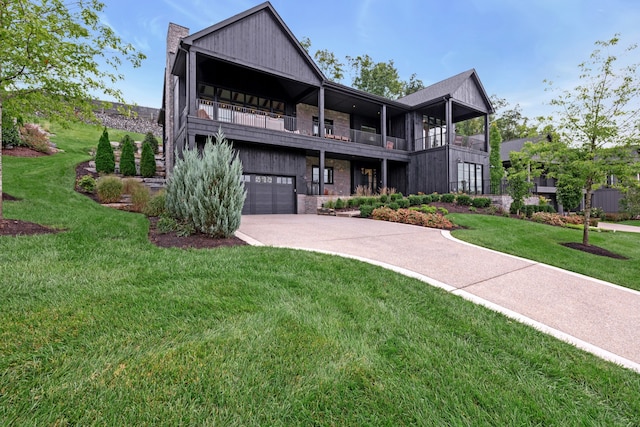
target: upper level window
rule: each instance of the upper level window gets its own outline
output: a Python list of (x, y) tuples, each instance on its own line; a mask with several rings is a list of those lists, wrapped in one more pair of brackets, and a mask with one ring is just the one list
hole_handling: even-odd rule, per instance
[[(333, 135), (334, 133), (333, 120), (327, 119), (324, 120), (325, 126), (325, 134), (328, 135)], [(315, 116), (313, 118), (313, 135), (318, 137), (319, 133), (319, 118)]]

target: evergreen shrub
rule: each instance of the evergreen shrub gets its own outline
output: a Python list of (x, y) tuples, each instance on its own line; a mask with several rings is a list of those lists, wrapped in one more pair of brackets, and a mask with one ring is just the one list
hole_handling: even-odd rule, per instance
[(365, 204), (360, 206), (360, 217), (366, 218), (370, 217), (374, 209), (374, 206), (369, 204)]
[(144, 142), (142, 145), (142, 150), (140, 162), (140, 173), (143, 177), (148, 178), (155, 176), (156, 172), (156, 167), (155, 156), (153, 150), (153, 148), (150, 143)]
[(401, 198), (396, 201), (400, 208), (409, 208), (410, 204), (410, 200), (407, 198)]
[(446, 203), (452, 203), (454, 202), (456, 198), (455, 194), (448, 193), (440, 196), (440, 201)]
[(472, 204), (472, 200), (470, 196), (465, 194), (458, 194), (456, 198), (456, 203), (461, 206), (469, 206)]
[(122, 140), (120, 145), (121, 149), (120, 162), (119, 167), (120, 173), (124, 176), (136, 176), (135, 154), (135, 148), (133, 140), (131, 139), (129, 135), (125, 135)]
[(209, 136), (201, 152), (196, 149), (185, 149), (181, 158), (177, 156), (172, 177), (168, 181), (166, 191), (166, 206), (168, 214), (179, 222), (183, 222), (198, 231), (216, 237), (229, 237), (239, 228), (242, 209), (246, 196), (246, 192), (242, 178), (242, 165), (231, 145), (220, 129), (215, 135), (215, 144)]
[(491, 199), (486, 197), (476, 197), (472, 199), (472, 206), (478, 208), (488, 208), (491, 204)]
[(95, 161), (96, 165), (96, 171), (99, 173), (112, 174), (115, 170), (115, 158), (112, 146), (111, 146), (107, 130), (105, 127), (99, 141), (97, 149)]
[(83, 176), (77, 180), (77, 186), (83, 191), (87, 193), (92, 193), (95, 191), (96, 187), (96, 180), (90, 175), (85, 175)]
[(419, 205), (423, 203), (423, 197), (420, 195), (409, 195), (408, 198), (409, 202), (411, 206), (415, 206)]
[(345, 208), (345, 201), (340, 198), (339, 197), (336, 201), (335, 206), (336, 209), (341, 209)]
[(145, 143), (149, 143), (151, 146), (155, 155), (159, 152), (159, 143), (157, 139), (153, 134), (152, 132), (147, 132), (143, 141), (143, 145)]

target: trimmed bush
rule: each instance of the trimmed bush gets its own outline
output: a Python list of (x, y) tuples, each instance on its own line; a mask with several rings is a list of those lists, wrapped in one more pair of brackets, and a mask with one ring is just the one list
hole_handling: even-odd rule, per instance
[(482, 197), (477, 197), (472, 199), (472, 206), (478, 208), (488, 208), (491, 204), (491, 200), (490, 198)]
[(431, 201), (432, 202), (437, 202), (441, 201), (441, 195), (437, 193), (433, 193), (430, 195)]
[(2, 121), (2, 147), (11, 146), (19, 146), (23, 143), (20, 138), (20, 133), (18, 127), (10, 117), (5, 115)]
[(374, 219), (403, 223), (441, 229), (453, 229), (453, 224), (446, 218), (439, 214), (423, 213), (415, 210), (407, 209), (400, 209), (396, 212), (388, 207), (382, 207), (374, 210), (371, 216)]
[(472, 204), (472, 200), (470, 196), (465, 194), (458, 194), (456, 198), (456, 203), (461, 206), (469, 206)]
[(403, 194), (398, 192), (399, 193), (394, 193), (389, 196), (391, 201), (394, 202), (396, 202), (404, 197)]
[(428, 214), (432, 214), (437, 213), (437, 208), (434, 206), (424, 205), (426, 206), (422, 206), (419, 210), (420, 212)]
[(336, 201), (335, 206), (336, 209), (341, 209), (345, 208), (345, 201), (340, 198), (339, 197)]
[(353, 197), (347, 200), (347, 206), (351, 208), (357, 208), (359, 205), (360, 207), (360, 202), (361, 198), (357, 197)]
[(121, 198), (123, 193), (123, 181), (118, 177), (110, 175), (106, 176), (100, 177), (97, 181), (96, 189), (98, 197), (101, 203), (114, 203), (119, 202)]
[(389, 199), (389, 196), (387, 194), (383, 194), (379, 196), (379, 201), (382, 203), (387, 203)]
[(111, 146), (107, 130), (105, 127), (99, 141), (97, 149), (95, 161), (96, 165), (96, 172), (101, 173), (109, 174), (115, 172), (115, 158), (112, 146)]
[(146, 216), (151, 217), (157, 217), (162, 216), (165, 212), (165, 206), (166, 200), (164, 191), (162, 191), (151, 197), (146, 205), (142, 211)]
[(159, 152), (159, 143), (157, 139), (153, 134), (152, 132), (147, 132), (143, 141), (143, 145), (145, 143), (149, 143), (151, 146), (155, 155)]
[(360, 217), (366, 218), (370, 217), (374, 209), (375, 208), (371, 205), (367, 204), (360, 206)]
[(428, 204), (432, 202), (433, 200), (432, 196), (430, 195), (423, 195), (422, 197), (421, 204)]
[(440, 196), (440, 201), (444, 203), (452, 203), (454, 202), (456, 198), (455, 194), (448, 193)]
[(124, 176), (136, 176), (135, 154), (135, 148), (133, 140), (131, 139), (129, 135), (125, 135), (122, 140), (120, 145), (121, 149), (120, 161), (119, 166), (120, 173)]
[(420, 195), (409, 195), (408, 198), (411, 207), (412, 206), (417, 206), (423, 203), (423, 200), (422, 202), (423, 197)]
[(406, 209), (410, 207), (410, 200), (406, 198), (398, 199), (396, 203), (400, 206), (398, 207)]
[(397, 211), (400, 207), (399, 204), (395, 202), (392, 202), (388, 204), (387, 207), (395, 211), (396, 209)]
[(168, 214), (178, 221), (192, 226), (196, 230), (214, 237), (230, 237), (240, 226), (242, 208), (246, 197), (246, 192), (242, 178), (242, 165), (231, 145), (220, 129), (215, 135), (215, 144), (210, 136), (201, 152), (196, 149), (185, 149), (182, 158), (177, 158), (172, 177), (169, 179), (166, 190), (166, 206)]
[(156, 166), (155, 157), (152, 146), (148, 142), (144, 142), (142, 146), (142, 150), (140, 164), (140, 173), (143, 177), (148, 178), (155, 176), (156, 172)]
[(87, 193), (94, 193), (96, 188), (96, 180), (90, 175), (85, 175), (83, 176), (77, 180), (77, 186), (83, 191)]

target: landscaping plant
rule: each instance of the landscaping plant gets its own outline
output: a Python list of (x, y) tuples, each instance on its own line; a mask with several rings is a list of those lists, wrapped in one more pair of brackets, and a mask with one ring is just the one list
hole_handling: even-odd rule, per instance
[(143, 145), (145, 143), (149, 143), (151, 146), (155, 155), (159, 152), (159, 144), (157, 139), (153, 134), (152, 132), (147, 132), (143, 141)]
[(192, 225), (198, 231), (216, 237), (229, 237), (239, 228), (242, 209), (246, 195), (246, 191), (242, 179), (242, 165), (231, 145), (220, 129), (215, 135), (215, 144), (210, 136), (200, 154), (196, 148), (184, 150), (182, 158), (177, 158), (172, 177), (167, 182), (166, 197), (167, 212), (179, 222), (183, 221)]
[(115, 170), (115, 158), (112, 146), (111, 146), (108, 133), (105, 127), (99, 141), (95, 157), (96, 171), (99, 173), (112, 174)]
[(123, 193), (123, 182), (119, 177), (110, 175), (100, 177), (97, 181), (96, 189), (98, 197), (101, 203), (114, 203), (118, 202), (121, 198)]
[(150, 178), (156, 175), (156, 167), (155, 156), (153, 150), (153, 148), (149, 142), (145, 142), (142, 144), (142, 148), (140, 164), (140, 174), (143, 176), (141, 177)]
[(124, 176), (136, 176), (135, 153), (135, 146), (133, 141), (128, 134), (123, 137), (120, 147), (121, 148), (120, 163), (120, 173)]

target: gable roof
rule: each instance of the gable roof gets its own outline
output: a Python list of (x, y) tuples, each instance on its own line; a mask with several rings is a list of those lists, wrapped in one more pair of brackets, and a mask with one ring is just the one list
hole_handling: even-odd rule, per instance
[(528, 137), (505, 141), (500, 144), (500, 157), (502, 162), (511, 160), (509, 154), (513, 151), (521, 152), (524, 146), (527, 142), (537, 143), (546, 138), (545, 136), (534, 136), (532, 137)]
[(452, 98), (463, 102), (483, 112), (490, 113), (494, 112), (492, 105), (477, 75), (475, 69), (471, 69), (451, 77), (420, 90), (397, 100), (399, 102), (407, 105), (413, 108), (418, 108), (431, 103), (435, 100), (439, 100), (443, 98)]
[(218, 58), (311, 84), (318, 85), (326, 78), (269, 2), (268, 1), (186, 37), (182, 41), (183, 45), (197, 47), (203, 52)]

